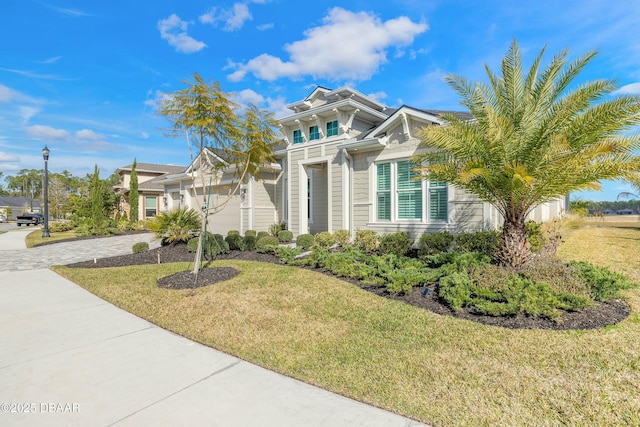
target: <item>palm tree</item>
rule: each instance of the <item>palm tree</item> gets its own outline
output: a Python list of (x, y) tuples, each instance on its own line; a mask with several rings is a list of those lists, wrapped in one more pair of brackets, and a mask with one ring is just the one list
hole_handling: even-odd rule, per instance
[(445, 80), (461, 97), (461, 102), (472, 114), (474, 120), (464, 120), (451, 114), (445, 116), (446, 126), (424, 128), (420, 134), (425, 150), (414, 159), (421, 166), (417, 168), (424, 175), (447, 181), (474, 194), (493, 205), (503, 215), (504, 223), (498, 259), (501, 264), (517, 267), (527, 262), (531, 256), (525, 221), (528, 214), (536, 205), (562, 197), (572, 191), (600, 188), (599, 181), (609, 179), (637, 179), (640, 169), (640, 158), (633, 152), (640, 148), (639, 137), (621, 134), (625, 130), (640, 123), (640, 96), (618, 96), (602, 101), (603, 97), (617, 89), (612, 80), (599, 80), (571, 87), (575, 78), (597, 53), (589, 52), (572, 62), (567, 62), (568, 50), (558, 53), (540, 74), (540, 65), (545, 49), (540, 52), (525, 76), (520, 51), (515, 39), (502, 61), (501, 77), (485, 66), (490, 83), (472, 83), (457, 75), (449, 75)]

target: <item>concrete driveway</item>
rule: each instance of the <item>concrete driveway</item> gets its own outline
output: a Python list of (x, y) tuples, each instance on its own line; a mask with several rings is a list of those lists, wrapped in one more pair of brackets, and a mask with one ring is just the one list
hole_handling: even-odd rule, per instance
[[(275, 373), (176, 335), (109, 304), (44, 267), (61, 260), (85, 260), (100, 256), (101, 251), (110, 255), (129, 252), (133, 243), (151, 236), (122, 237), (56, 244), (27, 250), (19, 247), (26, 231), (14, 231), (0, 235), (0, 303), (0, 425), (5, 426), (280, 426), (357, 426), (404, 427), (424, 425), (403, 417), (341, 396)], [(17, 256), (26, 256), (30, 261), (20, 261)]]

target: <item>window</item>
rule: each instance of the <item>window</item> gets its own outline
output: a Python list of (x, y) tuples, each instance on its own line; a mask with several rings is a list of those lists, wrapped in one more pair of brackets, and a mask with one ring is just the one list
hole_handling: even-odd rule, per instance
[(316, 125), (309, 127), (309, 140), (315, 140), (320, 139), (320, 135), (318, 126)]
[(338, 135), (338, 122), (339, 121), (336, 120), (329, 122), (326, 125), (327, 132), (326, 133), (327, 137), (336, 136)]
[(429, 182), (429, 199), (430, 203), (429, 212), (429, 220), (438, 220), (447, 221), (447, 187), (445, 182), (433, 180)]
[(398, 219), (422, 219), (422, 181), (413, 179), (419, 175), (412, 169), (416, 166), (408, 160), (397, 162), (397, 188), (398, 200), (397, 205)]
[(294, 130), (293, 133), (293, 143), (295, 144), (299, 143), (303, 143), (304, 141), (301, 130)]
[(155, 196), (146, 196), (145, 199), (145, 218), (155, 217), (157, 214), (157, 197)]
[(377, 165), (377, 220), (391, 220), (391, 163), (381, 163)]
[(381, 221), (416, 220), (423, 222), (440, 221), (447, 221), (447, 202), (448, 195), (446, 182), (436, 181), (416, 180), (418, 173), (412, 170), (416, 165), (408, 160), (402, 160), (376, 164), (376, 220)]

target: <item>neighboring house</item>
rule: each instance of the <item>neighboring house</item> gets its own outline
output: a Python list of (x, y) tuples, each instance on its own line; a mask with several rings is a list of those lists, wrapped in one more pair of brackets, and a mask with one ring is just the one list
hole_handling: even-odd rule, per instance
[(616, 214), (621, 215), (632, 215), (636, 213), (637, 212), (632, 209), (626, 208), (624, 208), (616, 211)]
[[(442, 118), (444, 111), (419, 109), (403, 105), (396, 109), (388, 108), (373, 98), (346, 86), (336, 90), (318, 87), (303, 100), (287, 105), (294, 113), (279, 120), (285, 146), (276, 148), (275, 157), (278, 163), (264, 167), (260, 176), (247, 179), (226, 207), (210, 219), (210, 230), (223, 234), (230, 229), (266, 231), (269, 225), (283, 221), (294, 235), (326, 231), (370, 229), (382, 234), (400, 231), (409, 232), (412, 239), (417, 239), (425, 232), (480, 230), (500, 227), (502, 219), (494, 207), (463, 190), (443, 182), (428, 180), (415, 180), (411, 158), (421, 147), (417, 133), (422, 127), (447, 125)], [(211, 192), (215, 202), (226, 196), (234, 172), (231, 167), (215, 177), (205, 171), (206, 175), (203, 186), (197, 159), (190, 167), (179, 173), (163, 175), (152, 183), (164, 187), (163, 198), (168, 209), (184, 205), (198, 209), (202, 194)], [(538, 206), (530, 215), (531, 219), (541, 222), (561, 215), (567, 208), (568, 198), (562, 197), (555, 201)], [(225, 161), (212, 151), (207, 151), (205, 164)], [(470, 114), (455, 112), (462, 117), (471, 119)], [(191, 178), (192, 172), (197, 178), (194, 185)]]
[(27, 212), (40, 212), (40, 201), (28, 197), (18, 196), (0, 196), (0, 213), (7, 215), (7, 219), (13, 220), (17, 216)]
[[(138, 205), (138, 217), (140, 220), (155, 217), (160, 211), (167, 210), (166, 199), (164, 198), (165, 188), (157, 182), (160, 177), (171, 174), (183, 172), (186, 168), (185, 166), (177, 166), (146, 163), (137, 163), (136, 168), (136, 172), (138, 179), (139, 202)], [(130, 205), (128, 199), (130, 188), (130, 182), (132, 165), (128, 165), (117, 169), (116, 171), (122, 178), (120, 186), (115, 189), (124, 196), (121, 202), (120, 210), (125, 213), (130, 219)]]

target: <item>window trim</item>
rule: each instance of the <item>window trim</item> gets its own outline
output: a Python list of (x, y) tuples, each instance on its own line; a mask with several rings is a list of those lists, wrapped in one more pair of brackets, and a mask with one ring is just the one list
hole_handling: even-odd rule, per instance
[[(327, 138), (329, 137), (338, 136), (339, 134), (339, 125), (338, 120), (333, 120), (326, 123), (326, 134)], [(335, 123), (335, 130), (332, 126), (331, 130), (329, 126), (333, 124), (333, 123)], [(336, 132), (332, 134), (331, 135), (330, 130)]]
[[(320, 139), (320, 130), (318, 125), (313, 125), (309, 127), (309, 141), (318, 140)], [(315, 133), (314, 131), (315, 129)]]
[[(399, 205), (398, 172), (398, 162), (411, 161), (411, 158), (394, 158), (378, 161), (374, 161), (372, 169), (373, 173), (373, 223), (387, 224), (391, 223), (406, 224), (416, 223), (427, 224), (441, 224), (449, 222), (449, 209), (450, 205), (449, 196), (449, 185), (445, 182), (442, 186), (432, 187), (429, 179), (423, 179), (420, 181), (421, 203), (421, 218), (399, 218), (399, 213), (398, 209)], [(390, 172), (390, 187), (391, 191), (390, 204), (390, 219), (379, 219), (378, 214), (379, 205), (378, 202), (378, 164), (389, 164)], [(442, 219), (431, 219), (431, 190), (444, 190), (446, 205), (446, 218)], [(408, 190), (415, 191), (413, 188)]]
[(298, 129), (294, 129), (296, 130), (293, 130), (293, 144), (297, 144), (304, 143), (304, 137), (302, 133), (302, 130)]

